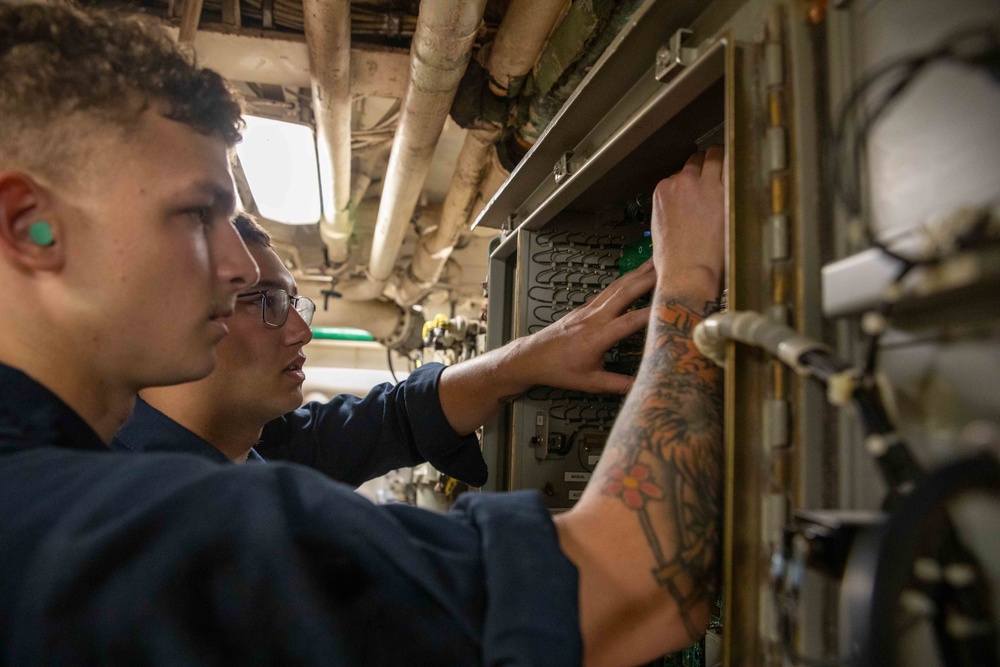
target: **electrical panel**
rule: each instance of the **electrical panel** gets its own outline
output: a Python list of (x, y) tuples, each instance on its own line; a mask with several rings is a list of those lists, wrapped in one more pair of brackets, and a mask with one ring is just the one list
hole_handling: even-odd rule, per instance
[[(537, 488), (552, 511), (566, 510), (578, 499), (600, 457), (611, 426), (622, 401), (619, 395), (596, 395), (545, 387), (532, 387), (525, 396), (513, 402), (510, 478), (513, 488)], [(518, 254), (528, 260), (521, 267), (524, 276), (516, 296), (517, 307), (516, 330), (531, 333), (553, 323), (597, 294), (634, 263), (629, 258), (649, 254), (642, 218), (615, 220), (612, 213), (600, 231), (582, 231), (578, 225), (553, 223), (542, 232), (519, 231)], [(641, 357), (643, 340), (641, 334), (622, 341), (606, 355), (606, 369), (634, 375)]]
[[(699, 84), (685, 91), (690, 103), (671, 117), (658, 114), (669, 97), (658, 95), (637, 112), (625, 136), (632, 150), (615, 161), (592, 160), (587, 163), (595, 181), (561, 206), (551, 205), (552, 217), (536, 230), (523, 226), (493, 253), (494, 262), (509, 252), (502, 265), (505, 270), (491, 275), (491, 283), (510, 282), (509, 313), (489, 320), (495, 334), (513, 338), (533, 333), (552, 323), (600, 291), (620, 275), (650, 256), (648, 235), (652, 191), (658, 181), (678, 169), (701, 142), (723, 140), (724, 93), (721, 68), (723, 47), (716, 45), (717, 57), (708, 61)], [(538, 488), (552, 510), (568, 509), (575, 501), (589, 479), (623, 398), (617, 395), (590, 395), (537, 386), (512, 403), (508, 441), (504, 445), (507, 488)], [(605, 365), (608, 370), (635, 375), (641, 355), (642, 336), (624, 340), (608, 352)], [(562, 164), (572, 175), (551, 197), (564, 198), (580, 186), (576, 181), (589, 174), (574, 171), (579, 152)], [(494, 314), (498, 305), (491, 292), (490, 309)], [(619, 136), (611, 144), (623, 143)]]

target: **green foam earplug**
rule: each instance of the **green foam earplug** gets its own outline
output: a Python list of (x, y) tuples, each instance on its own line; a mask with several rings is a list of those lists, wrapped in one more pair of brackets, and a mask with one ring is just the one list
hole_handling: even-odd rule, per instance
[(40, 221), (32, 224), (29, 228), (29, 235), (33, 242), (40, 246), (50, 246), (54, 244), (54, 239), (51, 226), (48, 222)]

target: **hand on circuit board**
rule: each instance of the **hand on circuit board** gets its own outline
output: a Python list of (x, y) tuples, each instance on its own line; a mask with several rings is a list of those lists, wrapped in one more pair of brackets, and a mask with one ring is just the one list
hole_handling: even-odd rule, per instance
[(605, 353), (618, 342), (644, 328), (649, 320), (649, 308), (629, 310), (630, 306), (640, 297), (651, 291), (655, 284), (653, 262), (649, 260), (635, 270), (617, 279), (591, 300), (537, 333), (517, 341), (519, 348), (513, 362), (520, 364), (530, 372), (533, 384), (597, 393), (626, 393), (632, 384), (634, 377), (605, 370)]
[(449, 367), (441, 374), (438, 390), (439, 399), (449, 424), (460, 434), (468, 433), (495, 416), (501, 405), (523, 394), (533, 386), (538, 385), (595, 393), (626, 393), (632, 385), (634, 377), (607, 371), (604, 366), (605, 352), (621, 340), (643, 329), (649, 321), (649, 308), (629, 310), (636, 299), (652, 290), (655, 284), (655, 274), (651, 260), (612, 283), (589, 302), (576, 308), (561, 319), (534, 334), (517, 339), (502, 347)]

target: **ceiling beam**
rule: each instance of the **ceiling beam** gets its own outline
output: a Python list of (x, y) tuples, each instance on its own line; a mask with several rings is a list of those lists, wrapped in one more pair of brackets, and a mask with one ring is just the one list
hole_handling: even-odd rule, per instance
[[(308, 54), (304, 36), (249, 28), (238, 28), (217, 24), (203, 24), (195, 34), (193, 44), (200, 64), (213, 69), (232, 80), (307, 88), (311, 85)], [(409, 53), (406, 49), (356, 44), (351, 47), (351, 80), (350, 87), (352, 95), (402, 98), (409, 76)], [(167, 27), (176, 38), (177, 28)]]

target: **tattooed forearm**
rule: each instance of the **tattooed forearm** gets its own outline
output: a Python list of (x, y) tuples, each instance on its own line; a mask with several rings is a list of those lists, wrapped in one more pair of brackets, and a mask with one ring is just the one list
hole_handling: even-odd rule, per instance
[(617, 420), (613, 463), (600, 481), (602, 494), (619, 498), (628, 509), (635, 512), (653, 559), (652, 577), (675, 599), (692, 641), (700, 636), (691, 615), (700, 606), (713, 603), (717, 594), (716, 562), (719, 544), (722, 464), (722, 413), (721, 370), (700, 354), (691, 339), (695, 324), (716, 308), (709, 302), (697, 313), (673, 299), (656, 299), (643, 365), (632, 392), (641, 400), (629, 402)]

